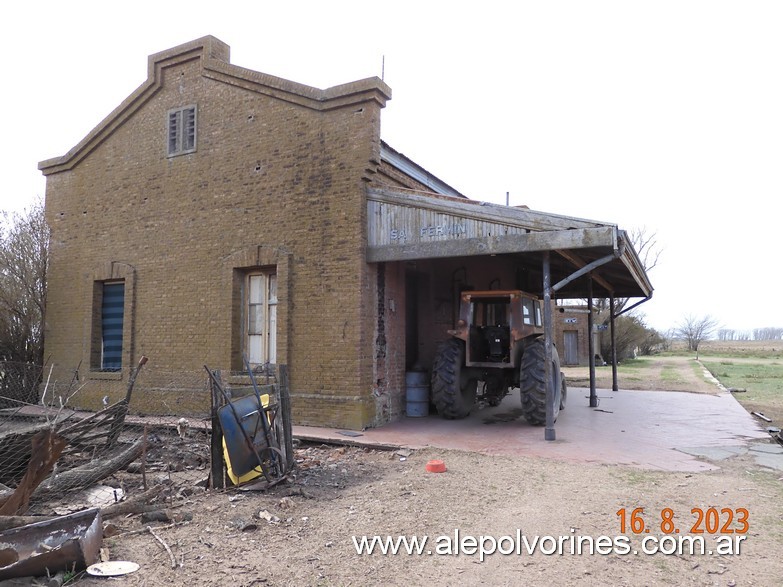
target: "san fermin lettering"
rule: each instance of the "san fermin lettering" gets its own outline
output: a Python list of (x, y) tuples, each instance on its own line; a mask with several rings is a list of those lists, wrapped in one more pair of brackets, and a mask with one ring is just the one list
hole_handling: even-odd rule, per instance
[(467, 232), (466, 226), (463, 224), (458, 224), (453, 224), (433, 225), (423, 226), (420, 230), (420, 237), (452, 236), (463, 234)]
[(391, 229), (390, 236), (391, 240), (397, 240), (406, 241), (409, 236), (408, 230), (402, 229)]
[[(467, 229), (465, 224), (455, 224), (428, 225), (424, 226), (420, 229), (420, 237), (456, 236), (467, 233)], [(395, 241), (405, 241), (411, 238), (412, 233), (409, 229), (401, 228), (403, 229), (392, 228), (390, 231), (390, 240)]]

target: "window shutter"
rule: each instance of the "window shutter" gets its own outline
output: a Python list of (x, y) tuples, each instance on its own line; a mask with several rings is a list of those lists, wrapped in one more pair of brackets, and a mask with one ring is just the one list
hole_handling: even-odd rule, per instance
[(101, 369), (107, 371), (121, 371), (122, 363), (123, 331), (124, 315), (124, 283), (106, 283), (103, 287), (103, 299), (101, 311), (102, 329), (102, 352)]
[(176, 154), (180, 150), (178, 143), (179, 130), (181, 126), (180, 122), (182, 111), (178, 110), (169, 113), (168, 124), (168, 155)]
[(188, 108), (183, 111), (184, 119), (185, 117), (184, 124), (183, 151), (189, 151), (195, 149), (196, 127), (196, 115), (195, 108)]
[(186, 107), (170, 110), (167, 117), (167, 152), (168, 156), (183, 154), (195, 151), (196, 147), (197, 117), (196, 106), (190, 106)]

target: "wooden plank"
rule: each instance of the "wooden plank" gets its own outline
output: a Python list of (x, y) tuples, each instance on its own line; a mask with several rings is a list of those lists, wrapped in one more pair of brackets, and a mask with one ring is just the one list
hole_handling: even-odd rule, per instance
[[(212, 489), (221, 489), (225, 488), (225, 478), (224, 474), (225, 468), (223, 448), (223, 432), (218, 415), (218, 411), (225, 403), (223, 396), (217, 388), (218, 383), (210, 379), (211, 403), (211, 425), (210, 448), (210, 477)], [(220, 373), (215, 371), (215, 377), (219, 379)]]
[(373, 246), (404, 244), (423, 241), (459, 238), (473, 238), (511, 234), (527, 234), (528, 230), (518, 226), (495, 222), (490, 222), (481, 218), (470, 218), (431, 210), (378, 203), (371, 203), (368, 209), (368, 245)]
[(433, 211), (445, 214), (500, 223), (536, 231), (545, 230), (558, 230), (574, 228), (585, 228), (615, 225), (608, 223), (554, 214), (516, 207), (511, 207), (444, 196), (430, 197), (417, 194), (370, 188), (367, 194), (368, 204), (375, 202), (394, 206)]
[(607, 247), (614, 251), (615, 239), (615, 227), (602, 227), (582, 229), (539, 232), (524, 234), (516, 234), (478, 238), (459, 238), (374, 247), (368, 246), (366, 255), (368, 262), (379, 262), (436, 258), (472, 256), (511, 253), (536, 252), (560, 249), (573, 249), (597, 247)]

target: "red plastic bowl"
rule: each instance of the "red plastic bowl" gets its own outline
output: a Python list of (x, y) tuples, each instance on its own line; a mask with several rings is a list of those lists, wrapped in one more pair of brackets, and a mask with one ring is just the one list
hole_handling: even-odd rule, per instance
[(445, 472), (447, 470), (445, 464), (442, 460), (430, 460), (426, 465), (426, 469), (428, 472), (439, 473)]

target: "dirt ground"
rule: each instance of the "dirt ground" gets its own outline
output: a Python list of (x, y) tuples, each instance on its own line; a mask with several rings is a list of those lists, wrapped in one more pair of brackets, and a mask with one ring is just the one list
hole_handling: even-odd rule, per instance
[[(664, 391), (675, 391), (705, 393), (717, 393), (719, 389), (716, 384), (705, 379), (702, 374), (703, 369), (699, 363), (692, 358), (684, 356), (658, 356), (647, 359), (652, 364), (636, 373), (625, 373), (620, 376), (620, 384), (623, 389), (631, 390)], [(563, 371), (570, 386), (589, 387), (589, 367), (564, 367)], [(602, 389), (612, 389), (612, 370), (611, 366), (599, 366), (595, 368), (596, 387)]]
[[(156, 587), (166, 585), (264, 586), (435, 585), (627, 585), (774, 586), (783, 584), (783, 473), (763, 468), (745, 455), (718, 462), (721, 469), (702, 473), (670, 473), (618, 466), (577, 464), (528, 457), (514, 458), (432, 449), (396, 452), (344, 446), (302, 445), (295, 451), (299, 467), (290, 481), (264, 493), (234, 490), (196, 493), (174, 511), (192, 520), (178, 524), (141, 522), (138, 515), (112, 520), (121, 535), (103, 540), (112, 560), (132, 560), (141, 566), (135, 573), (116, 579), (79, 576), (78, 585), (124, 585)], [(377, 536), (428, 538), (421, 554), (357, 554), (354, 539)], [(676, 368), (688, 391), (712, 392), (715, 385), (698, 380), (687, 360)], [(706, 554), (673, 552), (681, 538), (704, 539)], [(447, 472), (429, 473), (425, 464), (434, 459), (444, 460)], [(735, 554), (717, 554), (718, 545), (732, 544)], [(150, 524), (172, 554), (146, 530)], [(654, 550), (658, 542), (666, 553), (646, 554), (642, 549)], [(496, 552), (482, 557), (478, 549), (492, 550)], [(623, 509), (627, 528), (621, 529)]]
[[(726, 462), (721, 470), (708, 473), (662, 473), (612, 466), (577, 465), (539, 459), (491, 457), (468, 453), (425, 450), (401, 457), (398, 453), (342, 447), (311, 446), (297, 449), (300, 469), (294, 482), (265, 493), (219, 492), (199, 495), (179, 509), (194, 516), (190, 523), (155, 531), (169, 545), (176, 564), (149, 532), (105, 540), (112, 559), (137, 561), (142, 569), (110, 584), (135, 585), (292, 585), (550, 585), (781, 585), (783, 564), (779, 555), (783, 540), (783, 485), (778, 474), (763, 469), (741, 456)], [(352, 537), (382, 535), (429, 536), (428, 551), (449, 546), (437, 537), (454, 535), (495, 538), (525, 536), (530, 544), (539, 535), (544, 552), (552, 552), (551, 537), (620, 537), (620, 509), (625, 508), (628, 525), (633, 508), (644, 508), (643, 518), (651, 533), (634, 534), (626, 529), (630, 547), (639, 552), (601, 554), (584, 549), (581, 555), (565, 541), (563, 554), (528, 554), (523, 541), (520, 553), (487, 555), (482, 563), (478, 552), (465, 554), (357, 555)], [(665, 507), (674, 510), (673, 522), (685, 536), (698, 521), (691, 509), (711, 509), (735, 514), (733, 529), (740, 530), (741, 507), (747, 509), (749, 529), (737, 555), (643, 554), (641, 539), (664, 536), (660, 529)], [(122, 532), (142, 529), (138, 516), (116, 522)], [(425, 471), (426, 462), (442, 458), (448, 469), (444, 474)], [(86, 578), (78, 584), (103, 585), (108, 579)], [(717, 546), (712, 535), (704, 534), (708, 550)], [(516, 547), (507, 539), (499, 543), (504, 552)], [(728, 513), (720, 513), (720, 524), (727, 522)]]

